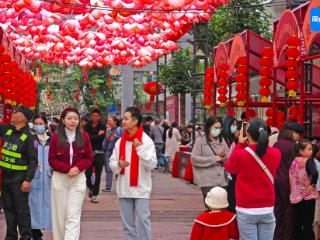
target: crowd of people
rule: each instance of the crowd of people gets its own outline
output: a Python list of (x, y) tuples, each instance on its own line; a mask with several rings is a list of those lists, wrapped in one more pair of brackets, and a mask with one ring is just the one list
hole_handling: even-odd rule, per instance
[[(193, 226), (190, 239), (227, 239), (260, 240), (268, 239), (317, 240), (319, 235), (320, 203), (318, 199), (318, 191), (320, 191), (318, 151), (318, 145), (304, 138), (304, 128), (299, 123), (289, 120), (281, 130), (268, 127), (264, 121), (258, 118), (245, 122), (245, 116), (238, 120), (232, 116), (216, 117), (209, 117), (203, 126), (194, 126), (190, 124), (181, 129), (176, 122), (170, 123), (157, 117), (143, 117), (139, 109), (130, 106), (125, 112), (122, 120), (113, 115), (105, 118), (99, 109), (93, 109), (88, 116), (82, 117), (75, 107), (65, 107), (59, 118), (49, 122), (45, 114), (41, 113), (34, 114), (28, 107), (22, 106), (13, 109), (10, 124), (0, 126), (0, 135), (3, 141), (0, 165), (2, 171), (1, 184), (3, 207), (7, 226), (6, 240), (17, 239), (19, 234), (22, 239), (42, 239), (42, 230), (51, 229), (55, 240), (67, 239), (68, 240), (79, 239), (82, 206), (87, 192), (91, 202), (98, 205), (102, 170), (106, 172), (105, 186), (101, 191), (110, 192), (113, 187), (119, 199), (119, 211), (124, 228), (125, 240), (151, 240), (151, 229), (149, 203), (152, 186), (152, 170), (158, 167), (160, 159), (165, 156), (172, 162), (175, 154), (183, 144), (191, 151), (194, 183), (201, 189), (204, 203), (204, 213), (197, 217)], [(116, 175), (116, 184), (112, 182)]]

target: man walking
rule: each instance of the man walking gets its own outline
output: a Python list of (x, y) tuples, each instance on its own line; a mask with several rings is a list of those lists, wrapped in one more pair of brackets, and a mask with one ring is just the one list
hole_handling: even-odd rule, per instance
[(31, 223), (29, 204), (29, 193), (31, 186), (31, 182), (38, 164), (37, 162), (36, 153), (33, 143), (33, 137), (30, 133), (28, 122), (33, 118), (33, 113), (27, 106), (22, 106), (13, 108), (10, 125), (0, 125), (0, 136), (3, 140), (2, 150), (1, 151), (2, 155), (0, 161), (0, 166), (3, 171), (2, 178), (2, 192), (3, 204), (7, 228), (5, 240), (17, 240), (18, 238), (17, 226), (19, 227), (20, 240), (29, 240), (32, 238)]
[(140, 110), (135, 107), (128, 107), (124, 115), (123, 122), (123, 127), (125, 131), (121, 139), (117, 141), (112, 155), (110, 159), (110, 166), (115, 174), (119, 174), (116, 183), (116, 191), (119, 198), (120, 212), (121, 217), (124, 227), (125, 240), (151, 240), (151, 229), (149, 205), (149, 200), (152, 188), (151, 170), (155, 168), (157, 163), (156, 154), (154, 144), (148, 135), (144, 132), (141, 124), (142, 120), (142, 116)]
[(156, 150), (157, 161), (159, 161), (161, 157), (161, 155), (163, 151), (164, 145), (164, 141), (163, 137), (164, 133), (164, 128), (160, 125), (161, 122), (159, 117), (156, 117), (155, 120), (155, 125), (153, 126), (151, 126), (150, 135), (154, 142)]
[[(85, 127), (85, 131), (89, 134), (92, 147), (92, 150), (94, 154), (94, 160), (92, 165), (86, 170), (86, 174), (87, 186), (89, 189), (89, 195), (92, 203), (98, 203), (97, 195), (99, 195), (100, 183), (101, 175), (104, 164), (104, 154), (102, 144), (104, 139), (105, 131), (105, 127), (101, 120), (101, 111), (98, 109), (93, 109), (90, 114), (91, 120)], [(94, 185), (91, 179), (93, 172), (95, 166), (95, 174)]]
[(104, 148), (106, 154), (105, 157), (105, 163), (106, 181), (106, 185), (104, 189), (101, 191), (109, 192), (111, 191), (112, 185), (113, 172), (109, 165), (110, 159), (111, 156), (116, 143), (118, 139), (122, 136), (124, 132), (122, 128), (118, 126), (119, 122), (119, 120), (114, 116), (109, 116), (108, 119), (107, 124), (110, 129), (106, 134), (105, 137), (103, 144), (103, 148)]

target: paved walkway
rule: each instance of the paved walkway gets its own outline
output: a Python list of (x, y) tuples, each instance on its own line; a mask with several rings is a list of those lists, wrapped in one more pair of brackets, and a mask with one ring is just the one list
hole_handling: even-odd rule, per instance
[[(171, 240), (188, 240), (194, 218), (203, 210), (202, 194), (198, 187), (187, 183), (180, 179), (173, 178), (168, 174), (159, 173), (155, 171), (153, 174), (153, 192), (150, 203), (152, 227), (152, 240), (158, 240), (162, 239)], [(110, 193), (101, 193), (98, 204), (93, 204), (86, 198), (82, 215), (81, 226), (81, 240), (103, 240), (107, 240), (124, 239), (121, 220), (120, 219), (118, 209), (118, 200), (114, 191)], [(0, 215), (0, 239), (4, 239), (5, 223), (3, 215)], [(52, 240), (51, 234), (48, 230), (45, 234), (44, 240)]]

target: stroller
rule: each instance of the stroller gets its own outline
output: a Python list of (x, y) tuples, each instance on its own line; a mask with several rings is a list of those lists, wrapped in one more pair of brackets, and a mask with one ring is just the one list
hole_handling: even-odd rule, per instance
[(158, 160), (157, 167), (159, 171), (159, 172), (164, 173), (166, 173), (169, 169), (169, 157), (165, 154), (160, 154), (160, 158)]

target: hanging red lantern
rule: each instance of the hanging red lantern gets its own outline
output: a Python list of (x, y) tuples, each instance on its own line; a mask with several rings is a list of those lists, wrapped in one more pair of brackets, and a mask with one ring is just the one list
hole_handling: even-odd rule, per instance
[(293, 120), (298, 121), (299, 119), (299, 110), (298, 106), (294, 105), (290, 106), (288, 109), (288, 113), (287, 120)]
[(227, 78), (228, 78), (228, 74), (227, 72), (229, 67), (227, 64), (223, 63), (224, 64), (220, 64), (218, 72), (218, 87), (219, 85), (218, 91), (219, 95), (218, 100), (220, 102), (220, 106), (223, 107), (224, 107), (228, 99), (226, 95), (228, 94), (228, 90), (227, 87), (228, 83)]
[(245, 112), (246, 114), (246, 116), (249, 120), (250, 118), (254, 118), (258, 115), (257, 114), (254, 109), (248, 108)]
[(148, 94), (150, 95), (149, 102), (147, 105), (147, 109), (150, 110), (151, 108), (152, 103), (154, 102), (155, 98), (156, 95), (162, 93), (164, 89), (162, 85), (158, 83), (154, 82), (148, 82), (144, 84), (144, 91)]
[(267, 108), (266, 115), (268, 117), (266, 121), (267, 125), (270, 126), (275, 126), (275, 121), (274, 117), (276, 114), (276, 110), (275, 110), (271, 108), (269, 108), (268, 110)]
[(285, 76), (287, 81), (286, 83), (286, 87), (288, 90), (288, 96), (291, 97), (296, 97), (299, 86), (298, 82), (299, 74), (299, 65), (297, 59), (299, 58), (300, 54), (299, 48), (300, 44), (300, 39), (296, 36), (290, 36), (288, 39), (288, 48), (285, 53), (287, 58), (285, 65), (287, 69)]
[(246, 56), (238, 58), (238, 59), (236, 63), (237, 65), (236, 70), (237, 74), (235, 78), (237, 85), (236, 87), (237, 93), (235, 97), (237, 101), (238, 106), (244, 106), (247, 96), (247, 86), (249, 69), (248, 66), (248, 60)]
[(260, 71), (260, 75), (261, 77), (259, 83), (261, 87), (259, 91), (259, 92), (261, 96), (261, 102), (267, 102), (269, 97), (271, 94), (270, 85), (271, 87), (272, 82), (270, 78), (271, 78), (272, 73), (273, 59), (272, 48), (268, 47), (264, 47), (262, 51), (262, 58), (260, 62), (260, 67), (261, 65)]
[(214, 69), (211, 67), (207, 67), (205, 70), (204, 82), (203, 84), (204, 94), (203, 92), (204, 98), (203, 103), (205, 108), (209, 109), (212, 107), (213, 101), (213, 93), (214, 75)]

